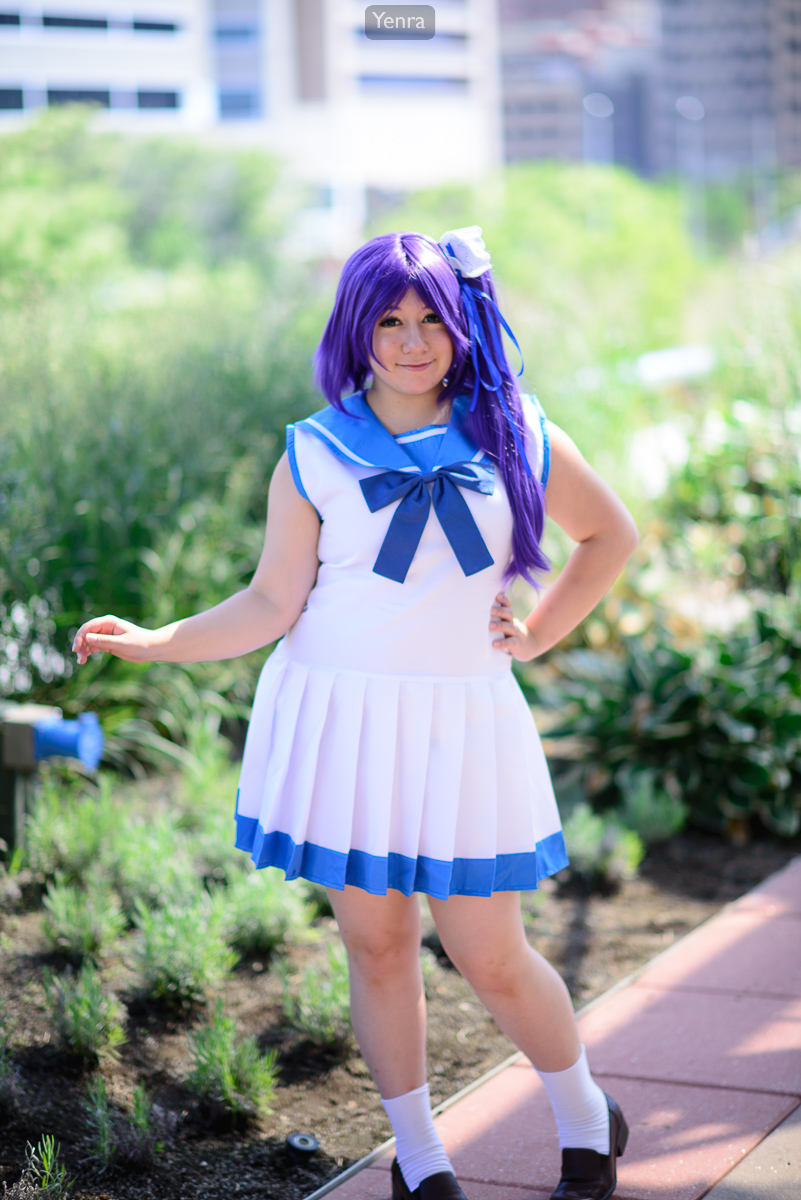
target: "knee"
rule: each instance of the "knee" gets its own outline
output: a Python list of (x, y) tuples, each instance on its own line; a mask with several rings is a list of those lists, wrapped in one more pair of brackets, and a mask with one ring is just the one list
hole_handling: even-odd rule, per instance
[(520, 986), (526, 956), (532, 952), (526, 943), (509, 946), (466, 945), (447, 951), (451, 960), (462, 975), (479, 995), (514, 995)]
[(391, 979), (397, 979), (398, 975), (419, 968), (419, 941), (414, 933), (400, 930), (383, 930), (363, 931), (347, 939), (347, 949), (352, 972), (356, 970), (367, 981), (378, 984)]

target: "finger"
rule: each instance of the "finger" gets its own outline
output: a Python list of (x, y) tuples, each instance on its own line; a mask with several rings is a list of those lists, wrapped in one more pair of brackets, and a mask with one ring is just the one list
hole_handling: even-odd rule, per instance
[(126, 647), (126, 643), (123, 639), (122, 635), (110, 635), (89, 633), (85, 639), (87, 647), (89, 653), (95, 653), (100, 651), (118, 653)]
[(108, 615), (103, 617), (93, 619), (85, 623), (81, 627), (78, 632), (77, 637), (85, 636), (87, 633), (110, 634), (118, 634), (126, 632), (127, 628), (126, 624), (119, 621), (119, 619), (112, 615)]

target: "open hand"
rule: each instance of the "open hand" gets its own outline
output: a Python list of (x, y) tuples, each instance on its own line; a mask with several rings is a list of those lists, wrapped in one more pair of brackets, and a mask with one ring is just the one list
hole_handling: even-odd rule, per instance
[(499, 632), (499, 638), (493, 641), (493, 646), (501, 651), (521, 661), (530, 661), (539, 651), (533, 634), (525, 624), (514, 617), (510, 602), (504, 593), (499, 593), (496, 597), (496, 604), (491, 610), (490, 630)]
[(92, 653), (107, 652), (128, 661), (139, 662), (150, 661), (155, 657), (153, 650), (155, 643), (152, 631), (141, 628), (130, 622), (108, 615), (85, 622), (78, 631), (74, 640), (72, 649), (76, 653), (79, 665), (83, 665)]

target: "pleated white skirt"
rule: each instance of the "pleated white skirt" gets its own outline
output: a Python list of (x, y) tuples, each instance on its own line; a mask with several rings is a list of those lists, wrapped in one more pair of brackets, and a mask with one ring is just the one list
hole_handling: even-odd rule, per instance
[(294, 661), (280, 645), (265, 665), (256, 694), (243, 762), (235, 815), (237, 847), (250, 853), (256, 867), (278, 866), (292, 879), (298, 876), (339, 889), (348, 884), (382, 895), (391, 887), (408, 895), (417, 890), (443, 899), (456, 894), (486, 896), (494, 891), (530, 889), (568, 863), (546, 761), (529, 708), (511, 672), (475, 677), (426, 678), (313, 667)]

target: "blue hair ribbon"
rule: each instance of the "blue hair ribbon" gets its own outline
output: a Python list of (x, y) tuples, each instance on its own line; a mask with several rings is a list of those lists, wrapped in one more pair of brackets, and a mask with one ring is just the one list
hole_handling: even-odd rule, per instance
[[(514, 442), (529, 477), (533, 475), (518, 427), (512, 416), (503, 392), (503, 379), (496, 363), (504, 360), (505, 354), (498, 332), (492, 320), (487, 321), (492, 348), (486, 346), (481, 321), (478, 313), (477, 298), (482, 299), (492, 310), (499, 323), (515, 346), (521, 358), (521, 365), (516, 377), (522, 376), (524, 368), (522, 351), (516, 337), (491, 296), (485, 291), (469, 286), (459, 269), (454, 267), (459, 285), (467, 321), (474, 375), (474, 384), (469, 411), (473, 412), (476, 407), (481, 387), (497, 394), (503, 414), (512, 434)], [(487, 383), (482, 377), (479, 359), (479, 351), (492, 381)], [(449, 242), (446, 249), (453, 255), (452, 247)]]

